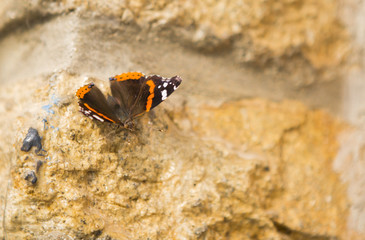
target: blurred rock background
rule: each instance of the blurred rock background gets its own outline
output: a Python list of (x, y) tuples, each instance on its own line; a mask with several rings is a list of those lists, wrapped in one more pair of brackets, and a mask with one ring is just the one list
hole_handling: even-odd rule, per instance
[[(0, 237), (6, 239), (322, 239), (365, 239), (365, 140), (364, 133), (365, 107), (364, 103), (365, 87), (364, 79), (365, 1), (337, 0), (227, 1), (223, 0), (185, 1), (30, 0), (1, 0), (0, 5), (0, 183)], [(179, 75), (184, 79), (181, 87), (160, 106), (136, 121), (137, 130), (132, 132), (111, 125), (92, 121), (79, 113), (75, 91), (82, 85), (92, 81), (108, 93), (108, 77), (128, 71), (136, 71), (168, 77)], [(19, 150), (29, 127), (36, 128), (42, 138), (45, 156)], [(29, 181), (34, 173), (38, 182)]]

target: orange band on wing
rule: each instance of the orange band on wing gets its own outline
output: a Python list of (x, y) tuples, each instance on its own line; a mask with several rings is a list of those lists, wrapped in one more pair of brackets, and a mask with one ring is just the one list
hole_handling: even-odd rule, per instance
[(137, 80), (144, 76), (144, 74), (139, 72), (127, 72), (129, 73), (125, 73), (118, 75), (117, 74), (114, 78), (118, 81), (133, 80)]
[(94, 109), (90, 107), (87, 103), (84, 103), (85, 106), (90, 110), (94, 112), (98, 115), (101, 116), (106, 119), (114, 123), (117, 123), (115, 121), (98, 112)]
[(150, 86), (149, 92), (150, 94), (147, 99), (146, 109), (146, 113), (147, 112), (151, 109), (152, 103), (154, 96), (154, 91), (155, 85), (153, 81), (151, 80), (147, 81), (146, 84)]
[(82, 87), (77, 90), (76, 95), (78, 98), (83, 99), (85, 94), (87, 93), (92, 89), (87, 85), (86, 85)]

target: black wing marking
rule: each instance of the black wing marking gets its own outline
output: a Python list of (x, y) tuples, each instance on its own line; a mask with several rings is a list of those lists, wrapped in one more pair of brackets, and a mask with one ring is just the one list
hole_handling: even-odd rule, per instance
[[(182, 81), (182, 79), (178, 76), (177, 76), (170, 78), (165, 78), (158, 76), (154, 75), (147, 78), (147, 82), (150, 80), (152, 80), (155, 86), (154, 87), (154, 97), (153, 95), (151, 106), (149, 110), (153, 109), (155, 107), (165, 100), (178, 88)], [(148, 108), (148, 104), (147, 102), (147, 106)]]

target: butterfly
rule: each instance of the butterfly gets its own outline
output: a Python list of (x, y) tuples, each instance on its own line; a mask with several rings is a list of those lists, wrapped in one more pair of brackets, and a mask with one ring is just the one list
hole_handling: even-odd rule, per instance
[(88, 117), (103, 122), (109, 122), (118, 124), (124, 127), (129, 128), (134, 118), (135, 118), (151, 110), (162, 102), (178, 88), (182, 81), (182, 80), (178, 75), (170, 78), (166, 78), (156, 75), (147, 76), (139, 72), (128, 72), (109, 78), (110, 82), (111, 94), (106, 97), (97, 86), (93, 83), (88, 84), (78, 89), (76, 95), (79, 100), (80, 112), (81, 112)]

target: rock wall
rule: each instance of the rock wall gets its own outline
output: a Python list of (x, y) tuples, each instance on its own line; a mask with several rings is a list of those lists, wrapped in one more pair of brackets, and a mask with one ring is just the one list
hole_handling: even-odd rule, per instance
[[(365, 222), (363, 184), (363, 108), (360, 103), (363, 92), (361, 77), (364, 71), (362, 42), (364, 30), (361, 21), (365, 3), (351, 1), (202, 1), (47, 1), (4, 0), (0, 4), (0, 143), (0, 207), (0, 237), (8, 239), (365, 239)], [(135, 120), (135, 128), (131, 131), (115, 125), (93, 121), (79, 113), (75, 91), (84, 84), (93, 81), (105, 92), (110, 92), (107, 81), (108, 77), (128, 71), (138, 71), (170, 77), (179, 74), (183, 80), (181, 87), (167, 100), (152, 111)], [(20, 151), (23, 141), (30, 127), (38, 130), (44, 151)]]

